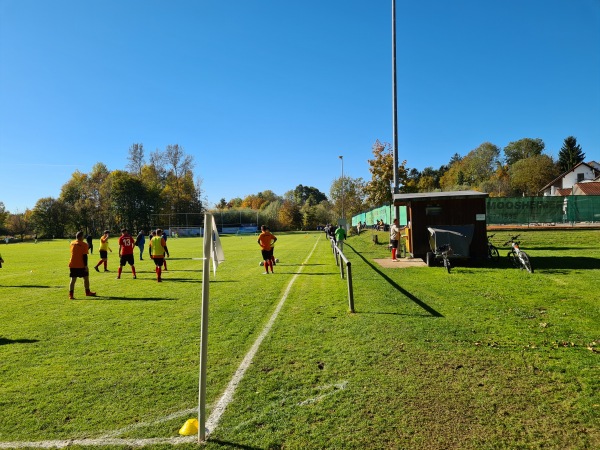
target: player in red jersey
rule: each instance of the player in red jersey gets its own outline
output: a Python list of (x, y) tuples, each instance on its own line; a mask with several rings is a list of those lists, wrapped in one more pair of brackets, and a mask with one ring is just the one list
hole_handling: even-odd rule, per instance
[(136, 271), (135, 269), (133, 252), (135, 247), (135, 240), (129, 233), (127, 229), (123, 228), (121, 231), (121, 235), (118, 241), (119, 247), (120, 265), (118, 271), (117, 279), (119, 279), (121, 275), (123, 267), (128, 263), (131, 267), (134, 279), (136, 279)]

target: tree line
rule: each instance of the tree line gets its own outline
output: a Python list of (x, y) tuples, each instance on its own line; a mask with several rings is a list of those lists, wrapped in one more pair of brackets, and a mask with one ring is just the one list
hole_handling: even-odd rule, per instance
[[(545, 144), (541, 139), (525, 138), (511, 142), (502, 149), (489, 142), (485, 142), (465, 155), (453, 154), (448, 163), (437, 168), (427, 167), (421, 171), (408, 168), (405, 161), (399, 162), (397, 168), (401, 193), (412, 193), (442, 191), (475, 190), (489, 193), (491, 197), (536, 196), (541, 195), (541, 189), (561, 174), (570, 170), (585, 159), (585, 154), (574, 136), (569, 136), (564, 141), (557, 160), (545, 153)], [(391, 145), (377, 140), (372, 147), (372, 158), (367, 160), (371, 177), (367, 182), (362, 178), (341, 177), (333, 180), (328, 197), (312, 188), (300, 185), (279, 198), (270, 191), (231, 200), (221, 199), (217, 206), (220, 210), (242, 208), (265, 211), (275, 227), (289, 229), (313, 229), (319, 225), (336, 222), (344, 212), (348, 224), (353, 216), (370, 209), (392, 203), (394, 172), (394, 160)]]
[[(117, 229), (123, 225), (132, 230), (148, 229), (152, 225), (165, 225), (164, 217), (175, 217), (179, 214), (195, 213), (187, 226), (200, 225), (205, 208), (202, 199), (201, 182), (193, 176), (194, 160), (178, 145), (169, 145), (163, 151), (155, 150), (146, 162), (143, 144), (133, 144), (129, 149), (127, 170), (109, 171), (103, 163), (96, 163), (89, 175), (76, 171), (63, 187), (57, 199), (49, 197), (38, 200), (34, 208), (21, 214), (10, 214), (0, 201), (0, 234), (26, 235), (36, 233), (41, 237), (62, 237), (73, 234), (78, 229), (97, 234), (104, 229)], [(397, 169), (401, 192), (408, 193), (473, 189), (498, 197), (519, 196), (537, 196), (545, 185), (584, 160), (585, 154), (574, 136), (569, 136), (564, 141), (556, 161), (545, 152), (545, 144), (541, 139), (525, 138), (510, 143), (502, 149), (487, 141), (465, 155), (453, 154), (448, 163), (437, 168), (427, 167), (422, 170), (408, 168), (405, 161), (399, 162)], [(223, 197), (214, 207), (222, 215), (227, 212), (255, 211), (260, 221), (275, 230), (309, 230), (328, 223), (336, 223), (343, 211), (349, 224), (354, 215), (392, 202), (392, 188), (394, 165), (391, 145), (377, 140), (372, 147), (372, 158), (367, 160), (372, 180), (345, 176), (334, 179), (330, 186), (329, 196), (310, 186), (299, 185), (280, 196), (269, 190), (228, 200)]]
[(194, 178), (193, 170), (194, 164), (193, 157), (186, 154), (183, 148), (177, 144), (152, 152), (146, 160), (143, 144), (135, 143), (129, 149), (127, 170), (109, 170), (101, 161), (95, 164), (90, 173), (74, 172), (71, 177), (62, 187), (58, 198), (48, 197), (39, 199), (33, 209), (13, 214), (5, 210), (4, 204), (0, 201), (0, 233), (18, 236), (22, 239), (26, 235), (36, 234), (41, 238), (57, 238), (74, 235), (78, 229), (96, 236), (106, 229), (117, 232), (123, 226), (133, 231), (142, 229), (148, 231), (151, 225), (162, 225), (161, 217), (193, 212), (201, 216), (204, 210), (201, 198), (201, 181)]

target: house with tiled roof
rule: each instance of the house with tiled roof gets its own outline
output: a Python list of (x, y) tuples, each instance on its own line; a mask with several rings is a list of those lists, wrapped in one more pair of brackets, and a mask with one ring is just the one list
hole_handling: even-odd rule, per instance
[(546, 185), (541, 190), (544, 196), (562, 196), (574, 194), (577, 195), (598, 195), (596, 194), (577, 194), (574, 190), (575, 185), (586, 182), (592, 182), (600, 176), (600, 164), (594, 161), (588, 163), (582, 162), (573, 167), (571, 170), (564, 173)]
[(600, 181), (585, 181), (580, 183), (575, 184), (572, 191), (573, 195), (593, 195), (600, 196)]

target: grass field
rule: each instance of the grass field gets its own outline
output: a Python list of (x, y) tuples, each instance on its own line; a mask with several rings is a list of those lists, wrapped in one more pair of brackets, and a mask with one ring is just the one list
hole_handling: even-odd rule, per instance
[[(222, 236), (226, 260), (211, 279), (207, 393), (209, 413), (288, 289), (286, 301), (216, 428), (211, 430), (206, 448), (283, 449), (307, 448), (444, 449), (600, 449), (600, 312), (598, 289), (600, 274), (600, 230), (521, 232), (522, 246), (530, 255), (536, 271), (532, 274), (510, 268), (504, 256), (499, 264), (482, 267), (454, 267), (450, 275), (441, 267), (382, 269), (372, 260), (389, 256), (384, 245), (373, 245), (370, 231), (348, 239), (344, 251), (353, 264), (355, 314), (349, 313), (346, 287), (324, 234), (282, 234), (274, 252), (280, 260), (273, 275), (263, 275), (256, 236)], [(5, 264), (0, 273), (0, 448), (54, 446), (124, 448), (145, 444), (149, 448), (171, 448), (185, 419), (195, 417), (198, 400), (198, 372), (201, 300), (201, 239), (169, 239), (170, 260), (163, 284), (156, 283), (153, 264), (148, 260), (136, 262), (137, 280), (126, 267), (121, 280), (116, 280), (117, 254), (109, 254), (109, 273), (91, 273), (91, 286), (98, 298), (85, 298), (81, 279), (76, 286), (75, 300), (67, 300), (69, 240), (0, 245)], [(511, 233), (496, 232), (498, 245)], [(189, 440), (176, 448), (197, 448)]]

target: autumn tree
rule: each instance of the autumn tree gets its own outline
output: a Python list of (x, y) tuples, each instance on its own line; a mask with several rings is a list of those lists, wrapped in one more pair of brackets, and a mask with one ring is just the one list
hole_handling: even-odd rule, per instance
[[(364, 187), (367, 203), (372, 206), (379, 206), (392, 203), (394, 172), (394, 157), (390, 143), (381, 143), (378, 139), (372, 146), (373, 159), (368, 160), (369, 168), (372, 178)], [(399, 185), (405, 185), (407, 180), (407, 172), (405, 167), (406, 161), (403, 161), (397, 168)]]
[(135, 143), (130, 146), (128, 153), (128, 161), (127, 168), (129, 172), (135, 175), (140, 176), (142, 172), (142, 168), (145, 164), (145, 158), (143, 144), (141, 143)]
[(12, 234), (20, 237), (21, 241), (24, 241), (24, 236), (30, 232), (30, 225), (29, 220), (31, 213), (28, 209), (23, 213), (10, 214), (7, 220), (6, 224), (8, 231)]
[(302, 215), (299, 206), (293, 202), (289, 201), (283, 201), (279, 210), (278, 214), (278, 218), (280, 226), (284, 229), (291, 230), (296, 230), (302, 228)]
[(577, 144), (577, 140), (574, 136), (570, 136), (565, 139), (562, 147), (558, 154), (558, 165), (562, 173), (569, 171), (574, 167), (585, 159), (585, 154), (582, 150), (581, 146)]

